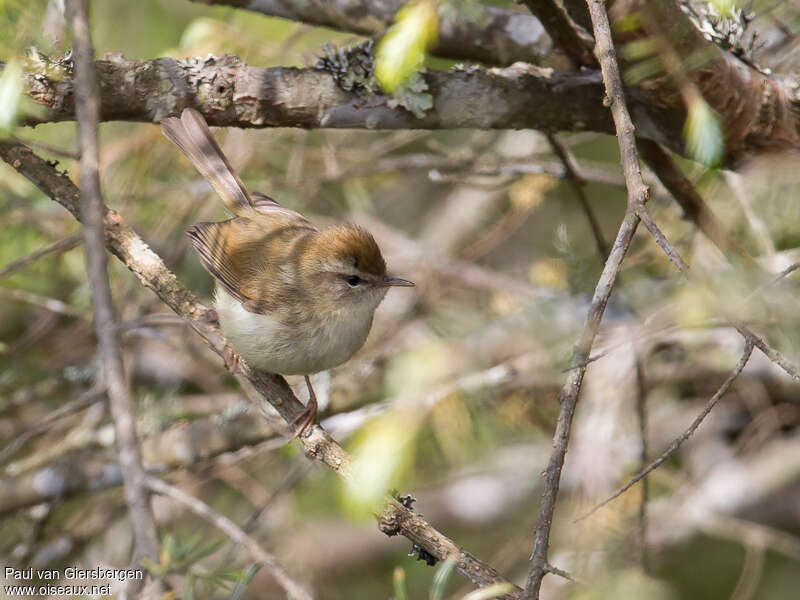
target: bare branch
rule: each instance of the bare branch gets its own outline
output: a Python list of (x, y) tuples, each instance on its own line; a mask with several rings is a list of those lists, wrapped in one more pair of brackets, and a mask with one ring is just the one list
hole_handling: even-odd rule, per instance
[(523, 596), (527, 600), (538, 600), (542, 580), (547, 572), (549, 540), (562, 469), (569, 442), (571, 425), (586, 368), (586, 361), (590, 354), (607, 303), (620, 268), (640, 220), (638, 214), (648, 201), (649, 191), (642, 178), (634, 136), (634, 128), (627, 108), (604, 2), (600, 0), (588, 0), (596, 40), (595, 55), (600, 63), (619, 143), (622, 166), (628, 194), (628, 209), (595, 290), (586, 323), (573, 351), (573, 366), (559, 395), (560, 408), (553, 444), (553, 449), (544, 477), (544, 486), (535, 533), (534, 545), (530, 560), (530, 567)]
[(579, 67), (593, 67), (597, 65), (592, 53), (593, 41), (592, 36), (572, 19), (562, 2), (555, 0), (524, 0), (524, 4), (528, 7), (531, 12), (539, 17), (561, 51), (565, 53), (574, 64)]
[[(438, 41), (433, 51), (434, 55), (457, 60), (468, 60), (499, 65), (507, 65), (519, 61), (538, 64), (550, 54), (552, 44), (541, 23), (532, 15), (476, 4), (481, 13), (471, 16), (447, 13), (440, 18)], [(391, 0), (378, 2), (367, 0), (264, 0), (257, 2), (243, 2), (239, 0), (191, 0), (201, 4), (234, 6), (267, 15), (368, 36), (381, 33), (390, 25), (397, 10), (405, 4), (405, 0)]]
[(662, 464), (679, 449), (682, 444), (692, 436), (705, 418), (711, 411), (717, 403), (727, 392), (746, 365), (752, 353), (754, 346), (750, 340), (746, 340), (744, 349), (740, 358), (733, 370), (717, 391), (709, 400), (690, 426), (677, 438), (671, 444), (662, 454), (643, 469), (627, 483), (601, 502), (594, 506), (591, 510), (577, 518), (574, 523), (586, 518), (624, 493)]
[[(21, 432), (0, 450), (0, 465), (4, 464), (26, 443), (35, 436), (48, 430), (56, 421), (90, 406), (95, 403), (106, 398), (105, 390), (95, 389), (83, 394), (78, 398), (61, 406), (38, 421), (32, 426)], [(3, 509), (0, 503), (0, 513)]]
[(160, 479), (152, 476), (147, 476), (145, 480), (146, 485), (154, 492), (168, 497), (186, 507), (194, 513), (208, 521), (229, 537), (233, 541), (243, 546), (256, 562), (265, 565), (278, 583), (292, 598), (299, 600), (313, 600), (312, 594), (301, 584), (293, 579), (273, 554), (268, 552), (254, 539), (227, 517), (212, 509), (209, 505)]
[(58, 299), (44, 296), (20, 289), (0, 287), (0, 295), (10, 299), (27, 303), (41, 308), (56, 314), (83, 319), (87, 318), (85, 311), (80, 310)]
[(692, 183), (686, 178), (666, 151), (661, 148), (659, 144), (650, 140), (639, 138), (639, 148), (642, 156), (647, 162), (660, 181), (682, 208), (685, 216), (696, 224), (699, 229), (726, 255), (732, 254), (748, 267), (758, 268), (757, 264), (750, 254), (736, 241), (732, 238), (707, 205)]
[(81, 233), (77, 233), (48, 245), (43, 248), (11, 262), (0, 271), (0, 279), (8, 276), (16, 272), (41, 258), (50, 254), (64, 252), (69, 250), (77, 246), (83, 241), (83, 237)]
[[(642, 358), (634, 343), (634, 350), (636, 354), (635, 368), (636, 376), (636, 412), (640, 443), (640, 468), (644, 469), (647, 464), (648, 450), (648, 444), (647, 393), (645, 376)], [(642, 492), (639, 500), (638, 523), (638, 539), (642, 569), (645, 573), (649, 573), (649, 555), (647, 543), (647, 505), (649, 498), (649, 481), (645, 475), (642, 480)]]
[(80, 152), (81, 215), (84, 226), (85, 252), (92, 294), (95, 330), (98, 340), (98, 350), (103, 368), (103, 377), (114, 422), (118, 454), (124, 482), (124, 492), (134, 536), (137, 559), (146, 558), (155, 563), (159, 562), (159, 545), (156, 526), (147, 490), (144, 484), (145, 473), (141, 461), (131, 400), (123, 366), (107, 269), (107, 260), (103, 219), (105, 210), (101, 193), (98, 166), (98, 144), (99, 90), (94, 67), (94, 51), (91, 38), (88, 11), (88, 0), (69, 0), (69, 10), (74, 39), (78, 133)]
[(568, 148), (552, 133), (548, 133), (547, 138), (554, 152), (562, 162), (568, 180), (580, 203), (589, 223), (600, 256), (603, 261), (608, 257), (609, 251), (608, 245), (603, 236), (599, 222), (589, 201), (585, 190), (586, 180), (580, 173), (575, 160)]

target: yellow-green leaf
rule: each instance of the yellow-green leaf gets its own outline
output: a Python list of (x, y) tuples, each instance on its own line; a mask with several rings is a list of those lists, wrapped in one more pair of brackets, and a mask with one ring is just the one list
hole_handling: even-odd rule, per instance
[(697, 97), (691, 101), (686, 121), (684, 127), (684, 136), (686, 140), (687, 151), (691, 157), (700, 162), (710, 166), (715, 166), (720, 163), (724, 150), (724, 138), (722, 126), (715, 112), (702, 97)]
[(438, 32), (438, 15), (437, 8), (433, 0), (413, 0), (400, 9), (395, 17), (395, 22), (380, 42), (376, 54), (375, 76), (384, 90), (391, 94), (422, 67), (428, 49), (435, 43)]
[(4, 136), (10, 133), (16, 124), (22, 96), (24, 90), (23, 71), (21, 63), (15, 59), (11, 59), (6, 64), (0, 76), (0, 136)]
[(739, 2), (738, 0), (711, 0), (711, 3), (716, 10), (718, 15), (721, 17), (730, 17), (733, 13), (736, 8), (738, 8)]
[(357, 437), (352, 452), (352, 478), (345, 483), (343, 491), (344, 504), (349, 513), (356, 518), (368, 516), (373, 513), (386, 492), (406, 473), (414, 461), (416, 432), (420, 424), (419, 416), (409, 411), (395, 410), (374, 420), (365, 426)]

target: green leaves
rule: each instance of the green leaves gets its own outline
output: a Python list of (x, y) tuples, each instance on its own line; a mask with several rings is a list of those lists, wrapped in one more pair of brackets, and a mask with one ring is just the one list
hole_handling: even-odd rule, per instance
[(724, 136), (721, 124), (717, 115), (705, 100), (698, 95), (691, 100), (688, 109), (688, 113), (683, 132), (686, 143), (687, 152), (693, 159), (712, 167), (720, 164), (724, 153)]
[(438, 13), (436, 5), (432, 0), (412, 0), (396, 13), (394, 24), (380, 42), (377, 50), (375, 76), (384, 90), (390, 94), (403, 85), (423, 66), (427, 51), (436, 41), (438, 33)]
[(739, 6), (740, 2), (737, 0), (710, 0), (710, 4), (713, 6), (717, 13), (721, 17), (728, 17), (732, 16), (734, 10)]

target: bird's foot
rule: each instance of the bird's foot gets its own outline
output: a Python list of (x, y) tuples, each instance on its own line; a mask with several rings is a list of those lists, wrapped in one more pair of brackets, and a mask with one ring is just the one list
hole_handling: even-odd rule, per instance
[(230, 343), (226, 343), (223, 352), (224, 366), (234, 375), (241, 372), (241, 357), (233, 348)]
[(317, 399), (310, 381), (309, 377), (305, 376), (306, 383), (309, 391), (309, 400), (304, 410), (292, 420), (291, 424), (297, 427), (291, 439), (295, 439), (305, 434), (309, 434), (316, 421), (318, 408)]

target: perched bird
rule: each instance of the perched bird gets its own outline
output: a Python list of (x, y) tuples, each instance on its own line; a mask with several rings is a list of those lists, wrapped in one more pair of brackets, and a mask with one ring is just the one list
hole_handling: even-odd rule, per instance
[(317, 401), (308, 376), (346, 362), (364, 343), (371, 327), (374, 312), (391, 286), (414, 286), (412, 282), (388, 275), (382, 254), (372, 235), (361, 227), (349, 224), (319, 230), (300, 214), (284, 207), (264, 194), (249, 193), (216, 143), (203, 116), (195, 110), (186, 108), (180, 118), (167, 118), (162, 121), (163, 134), (177, 146), (211, 185), (235, 216), (227, 221), (198, 223), (187, 231), (204, 267), (216, 280), (215, 305), (221, 328), (236, 353), (251, 367), (283, 375), (303, 374), (311, 396), (305, 411), (295, 420), (297, 437), (316, 421)]

